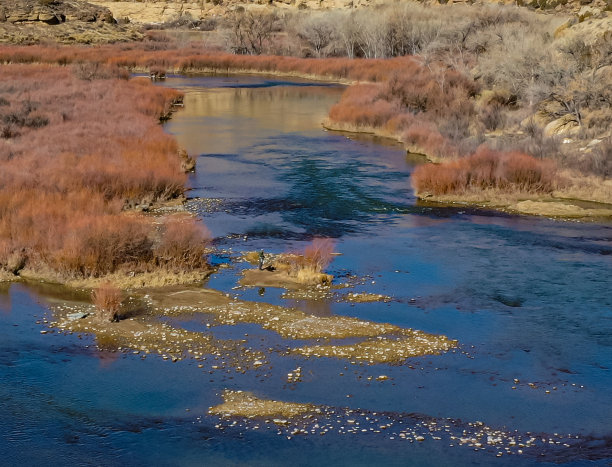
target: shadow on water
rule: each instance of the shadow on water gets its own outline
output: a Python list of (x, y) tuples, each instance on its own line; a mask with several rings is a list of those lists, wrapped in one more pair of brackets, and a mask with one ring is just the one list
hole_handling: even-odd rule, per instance
[(11, 283), (4, 283), (0, 282), (0, 313), (11, 313), (11, 300), (10, 291)]

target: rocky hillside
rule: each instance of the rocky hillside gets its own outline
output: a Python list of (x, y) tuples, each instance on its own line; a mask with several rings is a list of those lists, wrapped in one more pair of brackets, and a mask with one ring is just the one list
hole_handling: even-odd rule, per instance
[(250, 1), (246, 0), (214, 0), (200, 1), (148, 0), (139, 2), (107, 0), (92, 0), (95, 4), (109, 8), (117, 19), (126, 19), (133, 23), (148, 24), (156, 24), (174, 22), (182, 16), (188, 16), (196, 20), (217, 16), (222, 16), (239, 6), (248, 8), (268, 5), (282, 8), (309, 9), (329, 9), (358, 7), (381, 3), (380, 0), (257, 0)]
[[(240, 5), (246, 8), (256, 8), (264, 5), (288, 9), (302, 9), (321, 10), (357, 8), (371, 6), (390, 2), (383, 0), (141, 0), (136, 2), (132, 0), (90, 0), (94, 3), (110, 9), (116, 19), (126, 19), (134, 23), (147, 24), (156, 24), (174, 22), (182, 16), (187, 16), (197, 20), (215, 16), (222, 16)], [(593, 12), (598, 13), (612, 10), (612, 0), (475, 0), (424, 0), (417, 2), (423, 4), (446, 4), (461, 3), (476, 4), (497, 3), (514, 4), (541, 11), (552, 11), (566, 14), (579, 15), (585, 12), (589, 15)]]
[(44, 40), (51, 40), (59, 42), (79, 42), (88, 43), (113, 42), (138, 38), (139, 34), (131, 27), (119, 26), (108, 8), (77, 0), (0, 0), (0, 42), (29, 43), (35, 43)]

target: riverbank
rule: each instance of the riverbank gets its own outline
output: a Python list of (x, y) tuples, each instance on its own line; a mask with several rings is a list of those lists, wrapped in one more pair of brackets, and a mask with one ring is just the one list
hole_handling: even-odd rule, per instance
[[(318, 80), (341, 83), (349, 86), (339, 103), (331, 109), (329, 116), (322, 124), (327, 130), (369, 134), (401, 142), (410, 154), (419, 154), (441, 166), (475, 151), (475, 147), (462, 149), (438, 131), (462, 106), (465, 110), (463, 118), (471, 115), (470, 128), (479, 126), (474, 124), (501, 94), (479, 89), (474, 82), (457, 73), (439, 69), (438, 65), (425, 67), (414, 57), (403, 57), (384, 60), (304, 59), (291, 57), (234, 55), (217, 52), (204, 52), (192, 44), (179, 49), (169, 43), (159, 46), (161, 50), (150, 51), (137, 44), (119, 47), (111, 46), (99, 46), (94, 57), (87, 48), (72, 47), (0, 48), (0, 57), (12, 62), (71, 62), (82, 60), (115, 64), (137, 72), (153, 69), (182, 73), (265, 74), (279, 77)], [(521, 201), (533, 200), (534, 196), (523, 197), (522, 190), (503, 190), (495, 194), (489, 190), (478, 196), (474, 189), (441, 195), (426, 188), (417, 191), (417, 196), (426, 199), (433, 195), (440, 201), (477, 204), (485, 204), (494, 209), (506, 209), (533, 214), (549, 215), (551, 211), (517, 204)], [(605, 178), (581, 174), (575, 169), (567, 171), (552, 198), (537, 194), (543, 201), (558, 202), (553, 198), (566, 198), (612, 204), (612, 197)], [(559, 216), (578, 217), (602, 216), (606, 213), (572, 208), (569, 202), (563, 207), (555, 211)], [(416, 114), (403, 110), (401, 102), (410, 102), (422, 94), (427, 97), (428, 105)], [(432, 86), (431, 81), (441, 73), (451, 85), (447, 87)], [(410, 91), (406, 79), (417, 87)], [(514, 128), (517, 135), (524, 132)], [(579, 155), (565, 158), (575, 160)], [(466, 140), (477, 138), (472, 134)]]
[[(569, 170), (555, 171), (551, 174), (546, 173), (551, 169), (525, 166), (503, 176), (500, 169), (474, 167), (469, 169), (458, 164), (469, 163), (470, 159), (466, 160), (446, 163), (457, 165), (445, 173), (436, 174), (446, 168), (444, 162), (440, 167), (433, 165), (418, 168), (413, 175), (413, 183), (417, 197), (423, 201), (449, 204), (472, 205), (514, 213), (568, 219), (608, 219), (612, 217), (612, 180), (605, 180), (595, 177), (588, 177)], [(520, 183), (520, 177), (531, 181), (533, 189), (525, 189), (526, 185)], [(482, 172), (495, 173), (495, 178), (478, 178)], [(445, 185), (438, 182), (440, 177), (444, 180)]]
[(0, 270), (12, 275), (77, 285), (94, 285), (110, 277), (132, 287), (138, 281), (150, 281), (158, 272), (160, 283), (190, 282), (209, 273), (204, 257), (209, 237), (206, 228), (187, 212), (177, 212), (176, 205), (168, 212), (152, 212), (164, 203), (184, 201), (185, 183), (185, 155), (173, 137), (165, 133), (159, 123), (167, 118), (182, 99), (180, 92), (152, 85), (148, 79), (130, 78), (124, 70), (110, 65), (83, 63), (78, 65), (2, 65), (0, 77), (0, 116), (2, 136), (0, 142)]
[[(422, 201), (446, 204), (466, 205), (520, 214), (570, 219), (612, 218), (612, 179), (583, 175), (571, 170), (560, 170), (559, 181), (555, 190), (549, 194), (488, 189), (463, 190), (462, 192), (445, 194), (433, 194), (425, 190), (421, 192), (416, 190), (415, 195)], [(348, 123), (334, 122), (326, 118), (321, 124), (326, 130), (356, 135), (371, 135), (400, 143), (404, 146), (408, 156), (423, 158), (423, 163), (442, 164), (450, 162), (439, 157), (428, 155), (423, 147), (404, 143), (401, 136), (387, 129), (370, 126), (360, 126)]]

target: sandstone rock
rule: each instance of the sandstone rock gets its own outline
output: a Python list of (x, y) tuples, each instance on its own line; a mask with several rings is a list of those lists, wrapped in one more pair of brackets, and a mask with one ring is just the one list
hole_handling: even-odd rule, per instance
[(546, 136), (565, 135), (573, 135), (579, 131), (579, 126), (573, 116), (570, 115), (566, 115), (547, 124), (544, 128), (544, 133)]
[(4, 42), (26, 44), (37, 43), (41, 41), (52, 41), (62, 43), (102, 43), (135, 40), (142, 39), (142, 33), (132, 26), (119, 26), (114, 19), (109, 9), (94, 5), (81, 0), (56, 0), (49, 2), (38, 0), (0, 0), (0, 43)]
[(104, 22), (114, 22), (111, 12), (107, 9), (83, 1), (75, 0), (58, 0), (48, 3), (44, 3), (34, 0), (13, 0), (3, 5), (0, 20), (8, 21), (12, 23), (29, 22), (43, 22), (49, 24), (58, 24), (65, 21)]

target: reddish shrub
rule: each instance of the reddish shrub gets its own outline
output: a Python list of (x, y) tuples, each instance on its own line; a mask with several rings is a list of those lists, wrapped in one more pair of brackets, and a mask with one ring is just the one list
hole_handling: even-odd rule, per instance
[(413, 150), (417, 152), (421, 152), (427, 155), (440, 158), (451, 158), (457, 156), (457, 150), (450, 143), (447, 139), (442, 136), (433, 124), (426, 122), (412, 124), (403, 134), (402, 139), (407, 145), (412, 146)]
[[(147, 270), (155, 264), (153, 219), (120, 212), (127, 207), (170, 199), (183, 193), (186, 178), (181, 168), (178, 144), (158, 126), (159, 118), (167, 114), (173, 101), (180, 98), (180, 93), (153, 85), (147, 80), (127, 80), (92, 72), (85, 82), (69, 67), (42, 65), (3, 65), (0, 75), (0, 98), (9, 104), (0, 106), (0, 120), (9, 115), (23, 115), (24, 120), (36, 115), (47, 120), (47, 125), (22, 125), (19, 135), (7, 140), (0, 139), (0, 268), (20, 267), (20, 261), (25, 257), (29, 265), (50, 268), (65, 277), (100, 276), (120, 270)], [(177, 249), (176, 267), (188, 264)], [(180, 234), (169, 229), (173, 242), (180, 243)], [(192, 241), (193, 235), (187, 229), (185, 243)], [(188, 268), (202, 263), (201, 254), (199, 263), (192, 260)], [(169, 266), (172, 260), (166, 257), (161, 263)]]
[(315, 238), (310, 245), (307, 246), (304, 250), (303, 256), (306, 264), (313, 268), (315, 271), (320, 272), (326, 268), (332, 260), (334, 251), (335, 243), (331, 238)]
[(163, 224), (163, 234), (160, 242), (155, 248), (154, 253), (159, 264), (174, 270), (191, 270), (203, 267), (206, 263), (204, 256), (211, 237), (207, 229), (200, 223), (190, 217), (182, 218), (170, 218), (165, 220)]
[(92, 291), (92, 303), (98, 308), (102, 320), (105, 321), (115, 322), (119, 321), (120, 316), (119, 315), (120, 307), (122, 299), (120, 290), (108, 283)]
[(65, 275), (75, 275), (83, 277), (97, 277), (117, 271), (120, 267), (136, 269), (143, 263), (149, 262), (153, 259), (152, 250), (152, 242), (149, 237), (150, 226), (140, 219), (122, 215), (104, 216), (97, 215), (79, 218), (71, 221), (65, 231), (65, 235), (62, 240), (61, 247), (54, 251), (47, 260), (54, 268)]
[(430, 192), (436, 195), (459, 193), (473, 189), (493, 189), (510, 192), (550, 192), (554, 189), (555, 179), (555, 168), (553, 162), (535, 159), (531, 156), (517, 152), (502, 152), (494, 151), (485, 146), (480, 146), (474, 155), (441, 164), (425, 164), (416, 168), (412, 175), (412, 183), (418, 193)]

